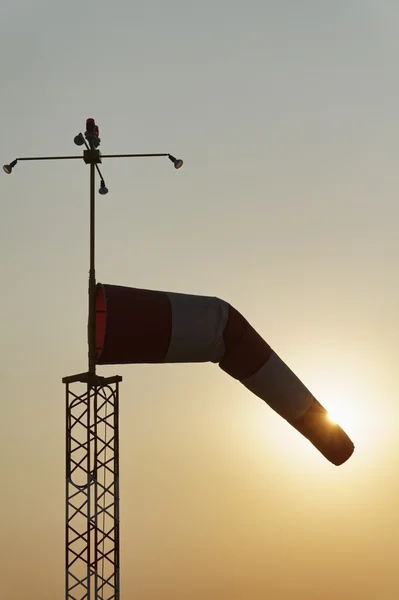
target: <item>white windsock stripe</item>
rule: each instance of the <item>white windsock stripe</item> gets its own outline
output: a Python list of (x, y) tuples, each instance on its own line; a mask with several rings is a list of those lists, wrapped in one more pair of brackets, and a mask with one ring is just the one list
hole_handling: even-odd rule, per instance
[(164, 362), (168, 363), (185, 362), (219, 362), (223, 356), (225, 351), (223, 336), (229, 313), (229, 306), (226, 302), (214, 297), (199, 296), (173, 293), (167, 293), (171, 306), (172, 321), (171, 326), (171, 337), (169, 347)]
[(289, 421), (295, 421), (305, 414), (310, 408), (314, 402), (315, 398), (285, 363), (280, 358), (274, 351), (263, 366), (253, 375), (241, 381), (248, 389), (263, 400), (274, 410), (285, 419)]

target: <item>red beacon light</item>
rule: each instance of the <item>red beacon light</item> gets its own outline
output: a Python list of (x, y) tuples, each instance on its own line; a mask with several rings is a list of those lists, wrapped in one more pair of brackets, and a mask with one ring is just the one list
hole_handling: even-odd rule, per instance
[(95, 129), (96, 125), (95, 124), (95, 120), (92, 118), (88, 118), (86, 121), (86, 132), (89, 133), (95, 133)]
[(95, 124), (95, 120), (92, 118), (88, 118), (86, 121), (86, 129), (85, 136), (89, 143), (92, 148), (96, 148), (100, 145), (99, 131), (99, 127)]

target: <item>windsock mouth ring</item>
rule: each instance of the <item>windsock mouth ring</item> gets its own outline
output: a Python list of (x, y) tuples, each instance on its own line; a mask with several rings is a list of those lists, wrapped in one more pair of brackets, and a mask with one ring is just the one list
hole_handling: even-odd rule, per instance
[(106, 331), (107, 309), (106, 297), (103, 286), (100, 282), (96, 287), (95, 310), (96, 336), (96, 361), (100, 362), (101, 357), (103, 350), (105, 342)]

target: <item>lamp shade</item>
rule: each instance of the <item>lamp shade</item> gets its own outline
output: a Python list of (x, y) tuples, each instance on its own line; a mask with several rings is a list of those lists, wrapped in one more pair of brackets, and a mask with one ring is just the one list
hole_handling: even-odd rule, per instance
[(11, 173), (13, 169), (16, 165), (18, 161), (18, 159), (16, 159), (9, 164), (7, 164), (3, 165), (3, 171), (7, 174), (11, 174)]
[(291, 370), (235, 308), (219, 298), (148, 290), (104, 284), (98, 284), (96, 294), (96, 347), (98, 364), (176, 363), (211, 362), (218, 363), (221, 369), (242, 383), (245, 387), (263, 400), (302, 434), (331, 462), (336, 465), (344, 463), (353, 453), (354, 445), (345, 432), (336, 424), (330, 421), (326, 410)]

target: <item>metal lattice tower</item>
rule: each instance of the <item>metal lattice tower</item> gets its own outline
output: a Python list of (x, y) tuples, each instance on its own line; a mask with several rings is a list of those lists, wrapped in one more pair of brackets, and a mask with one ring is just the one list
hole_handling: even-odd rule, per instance
[(87, 373), (62, 379), (66, 386), (66, 532), (65, 540), (66, 574), (66, 599), (71, 600), (82, 600), (92, 598), (104, 600), (119, 599), (120, 589), (119, 562), (119, 435), (118, 420), (119, 388), (120, 376), (104, 378), (96, 376), (91, 381)]

